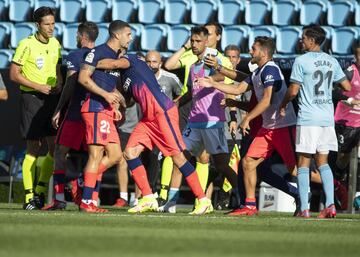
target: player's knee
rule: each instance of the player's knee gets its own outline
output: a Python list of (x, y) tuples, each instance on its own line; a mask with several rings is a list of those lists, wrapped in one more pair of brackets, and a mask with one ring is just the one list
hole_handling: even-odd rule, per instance
[(254, 162), (252, 158), (246, 156), (245, 158), (244, 156), (242, 163), (243, 171), (246, 172), (250, 170), (253, 165), (253, 161)]

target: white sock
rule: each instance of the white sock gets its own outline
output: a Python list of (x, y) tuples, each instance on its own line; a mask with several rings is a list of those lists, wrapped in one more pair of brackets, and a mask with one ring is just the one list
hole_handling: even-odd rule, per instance
[(126, 201), (128, 201), (128, 192), (120, 192), (120, 198), (121, 198)]

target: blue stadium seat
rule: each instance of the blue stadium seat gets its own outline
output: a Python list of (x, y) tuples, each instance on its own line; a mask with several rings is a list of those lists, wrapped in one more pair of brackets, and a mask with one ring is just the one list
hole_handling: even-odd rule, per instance
[(35, 33), (36, 31), (36, 27), (34, 23), (31, 23), (26, 22), (22, 23), (16, 23), (12, 29), (11, 32), (11, 38), (10, 42), (11, 48), (16, 48), (21, 40)]
[(108, 40), (109, 36), (108, 27), (109, 27), (109, 23), (100, 23), (96, 25), (98, 25), (99, 33), (97, 40), (95, 41), (95, 45), (99, 45), (104, 43)]
[(199, 25), (202, 25), (212, 20), (214, 20), (213, 19), (218, 7), (218, 1), (216, 0), (192, 0), (191, 5), (191, 23)]
[(268, 20), (271, 10), (271, 4), (269, 1), (265, 0), (253, 0), (251, 1), (247, 1), (245, 7), (245, 24), (253, 26), (268, 24)]
[(0, 49), (0, 69), (8, 68), (10, 65), (14, 52), (13, 50), (7, 49)]
[(300, 10), (301, 2), (298, 0), (279, 0), (275, 2), (274, 3), (272, 11), (272, 21), (274, 25), (280, 26), (295, 25), (296, 23), (296, 18), (298, 18), (298, 15)]
[(135, 16), (137, 15), (138, 7), (138, 1), (136, 0), (112, 0), (112, 20), (122, 20), (128, 22), (134, 22), (135, 20)]
[(73, 50), (77, 49), (77, 45), (76, 36), (77, 30), (79, 23), (73, 23), (71, 24), (67, 24), (64, 30), (63, 35), (63, 42), (62, 46), (67, 50)]
[(82, 17), (85, 4), (84, 0), (61, 0), (60, 3), (60, 20), (63, 22), (69, 23), (76, 22), (80, 21)]
[(8, 12), (9, 4), (9, 0), (0, 0), (0, 21), (4, 21), (8, 20)]
[(52, 8), (56, 10), (58, 10), (59, 6), (59, 1), (62, 1), (60, 0), (35, 0), (34, 3), (34, 10), (35, 10), (40, 7), (43, 6), (47, 6)]
[(144, 27), (142, 24), (138, 24), (130, 23), (132, 33), (132, 37), (133, 39), (129, 46), (128, 50), (131, 51), (136, 51), (142, 48), (140, 46), (140, 41), (142, 30), (143, 32)]
[(163, 10), (164, 10), (164, 4), (163, 0), (139, 0), (138, 18), (140, 23), (151, 24), (151, 23), (162, 22), (161, 18)]
[(13, 23), (9, 22), (0, 22), (0, 48), (7, 48), (10, 40), (11, 31), (13, 27)]
[(165, 8), (164, 17), (165, 23), (170, 24), (178, 24), (185, 23), (187, 22), (187, 18), (189, 14), (191, 5), (191, 2), (187, 0), (165, 0)]
[(334, 32), (334, 28), (330, 26), (322, 26), (322, 27), (325, 31), (326, 32), (326, 36), (325, 40), (321, 46), (321, 49), (325, 52), (329, 52), (329, 51), (331, 47), (331, 42), (332, 36)]
[(324, 24), (325, 15), (327, 10), (327, 6), (326, 2), (319, 0), (306, 0), (308, 1), (304, 1), (301, 7), (300, 12), (300, 24), (303, 25), (308, 25), (312, 23), (315, 24)]
[(276, 48), (278, 53), (283, 54), (295, 54), (299, 49), (299, 41), (301, 37), (302, 33), (302, 31), (301, 27), (293, 26), (288, 26), (286, 27), (280, 27), (277, 29), (276, 40)]
[(13, 22), (21, 22), (30, 21), (31, 19), (32, 10), (34, 6), (34, 0), (10, 0), (9, 5), (9, 20)]
[(355, 5), (355, 24), (356, 26), (360, 26), (360, 3), (359, 3)]
[(327, 21), (328, 25), (332, 26), (337, 27), (348, 25), (352, 25), (353, 18), (355, 10), (355, 6), (353, 2), (351, 1), (335, 1), (333, 2), (329, 2), (328, 6), (327, 17)]
[(166, 59), (173, 55), (173, 52), (160, 52), (161, 57), (162, 59)]
[(86, 0), (86, 9), (85, 16), (87, 21), (90, 21), (98, 23), (103, 22), (110, 21), (110, 16), (111, 4), (111, 0)]
[(251, 49), (253, 43), (255, 38), (258, 36), (267, 36), (272, 38), (275, 39), (276, 35), (277, 27), (275, 26), (257, 26), (259, 27), (254, 27), (250, 30), (249, 35), (248, 48)]
[(55, 27), (53, 35), (55, 37), (59, 40), (59, 41), (61, 44), (62, 40), (63, 33), (65, 29), (65, 24), (60, 22), (56, 22), (58, 23), (55, 23)]
[(180, 49), (183, 44), (187, 41), (190, 35), (191, 25), (180, 24), (179, 25), (175, 25), (170, 28), (168, 32), (167, 43), (167, 49), (170, 51), (176, 51)]
[(250, 27), (245, 25), (235, 25), (231, 26), (228, 26), (224, 27), (224, 28), (221, 41), (221, 47), (224, 52), (225, 47), (231, 44), (236, 45), (240, 48), (242, 52), (247, 52), (248, 50), (248, 40), (250, 29)]
[(224, 0), (220, 2), (219, 1), (218, 14), (218, 22), (221, 24), (225, 25), (242, 24), (243, 17), (242, 16), (244, 12), (245, 9), (245, 5), (243, 0)]
[(359, 29), (355, 27), (341, 27), (335, 29), (333, 34), (332, 37), (331, 45), (332, 53), (335, 54), (344, 55), (353, 53), (352, 52), (352, 48), (355, 42), (358, 40), (359, 36)]
[(164, 24), (152, 24), (144, 27), (141, 36), (141, 49), (145, 51), (153, 50), (162, 51), (166, 49), (165, 44), (165, 39), (167, 35), (169, 28), (169, 26)]

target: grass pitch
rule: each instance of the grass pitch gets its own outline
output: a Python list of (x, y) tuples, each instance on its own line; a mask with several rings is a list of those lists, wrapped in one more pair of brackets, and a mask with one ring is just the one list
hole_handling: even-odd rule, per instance
[(170, 256), (188, 257), (237, 256), (284, 256), (288, 257), (297, 256), (305, 257), (310, 256), (344, 257), (359, 256), (360, 242), (360, 215), (340, 215), (334, 220), (320, 220), (315, 218), (307, 220), (294, 218), (290, 214), (278, 213), (261, 213), (256, 217), (227, 217), (221, 212), (199, 217), (190, 216), (183, 210), (176, 214), (166, 214), (156, 213), (136, 215), (127, 214), (126, 209), (112, 209), (106, 214), (93, 214), (79, 213), (74, 207), (70, 207), (65, 211), (54, 212), (30, 211), (21, 211), (21, 205), (0, 204), (0, 256), (8, 257), (21, 256), (27, 257), (58, 256), (95, 257), (104, 256)]

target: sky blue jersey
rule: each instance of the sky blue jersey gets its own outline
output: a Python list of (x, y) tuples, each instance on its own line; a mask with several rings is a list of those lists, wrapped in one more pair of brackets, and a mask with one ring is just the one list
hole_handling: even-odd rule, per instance
[(323, 52), (309, 52), (296, 58), (292, 70), (290, 82), (300, 85), (299, 98), (299, 109), (297, 121), (297, 125), (308, 126), (334, 126), (334, 109), (332, 99), (332, 95), (333, 83), (338, 83), (346, 79), (346, 77), (341, 68), (337, 60), (333, 57)]

